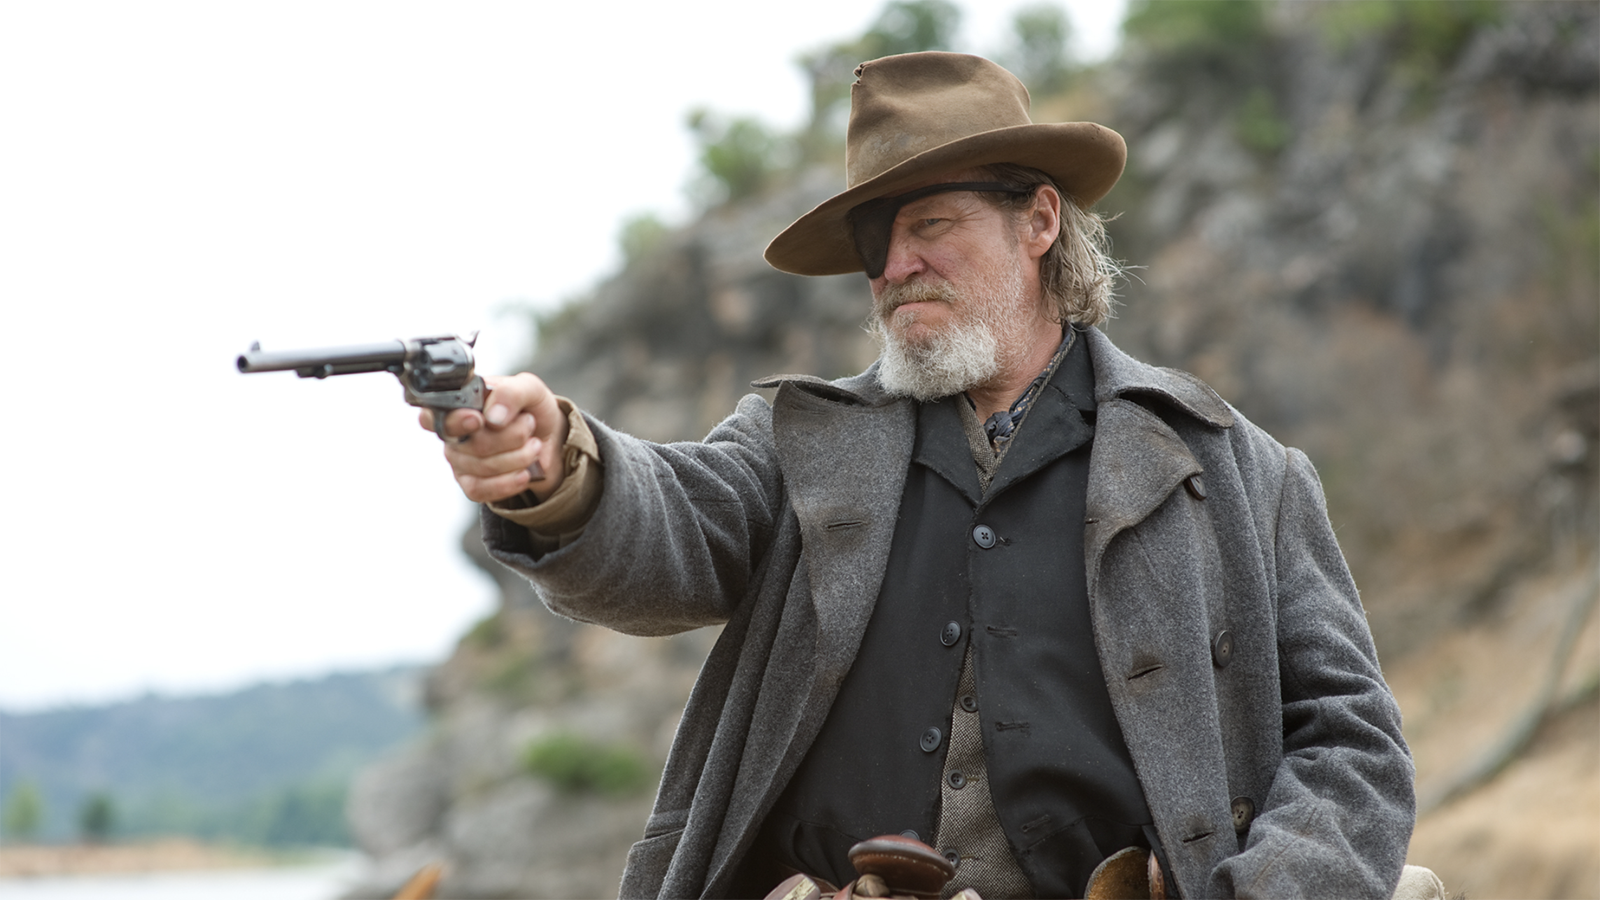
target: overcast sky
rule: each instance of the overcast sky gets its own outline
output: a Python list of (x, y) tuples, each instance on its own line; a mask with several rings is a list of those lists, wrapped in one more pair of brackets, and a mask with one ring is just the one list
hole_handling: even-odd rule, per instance
[[(771, 4), (734, 0), (611, 3), (70, 2), (0, 4), (0, 286), (10, 400), (1, 447), (4, 587), (0, 599), (0, 707), (17, 710), (159, 692), (207, 691), (337, 669), (442, 659), (464, 628), (493, 609), (492, 585), (460, 556), (457, 537), (473, 512), (389, 375), (302, 382), (290, 374), (238, 376), (232, 360), (254, 339), (270, 350), (482, 330), (479, 371), (498, 372), (524, 355), (529, 337), (517, 307), (549, 308), (614, 269), (619, 222), (644, 210), (681, 222), (693, 153), (683, 114), (697, 105), (793, 128), (806, 114), (805, 86), (791, 60), (802, 50), (861, 34), (880, 6), (855, 0)], [(1111, 51), (1123, 3), (1066, 2), (1086, 58)], [(990, 53), (1002, 45), (1016, 2), (964, 3), (963, 49)]]

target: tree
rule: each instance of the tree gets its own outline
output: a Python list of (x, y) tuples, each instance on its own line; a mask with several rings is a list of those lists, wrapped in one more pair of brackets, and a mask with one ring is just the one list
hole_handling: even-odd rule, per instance
[(704, 175), (701, 199), (711, 204), (750, 197), (764, 188), (774, 174), (784, 169), (790, 163), (787, 138), (773, 132), (756, 119), (745, 117), (726, 119), (703, 108), (690, 111), (686, 122), (700, 147), (699, 163)]
[(1065, 85), (1069, 69), (1068, 45), (1072, 30), (1066, 11), (1052, 3), (1043, 2), (1021, 8), (1014, 14), (1012, 25), (1015, 44), (1009, 60), (1012, 69), (1033, 94), (1046, 94), (1060, 90)]
[(99, 790), (89, 795), (84, 801), (79, 811), (79, 826), (82, 839), (88, 843), (101, 843), (109, 838), (115, 823), (115, 807), (109, 794)]
[(36, 786), (30, 781), (23, 781), (13, 789), (5, 804), (1, 826), (7, 837), (26, 840), (36, 835), (42, 823), (44, 810), (43, 799)]
[(1254, 46), (1266, 35), (1267, 17), (1263, 0), (1132, 0), (1122, 26), (1125, 37), (1159, 51), (1204, 59), (1238, 53), (1241, 48)]
[(649, 212), (641, 212), (628, 217), (619, 229), (618, 244), (623, 256), (625, 265), (630, 265), (647, 256), (670, 234), (670, 229), (658, 216)]
[(854, 70), (861, 62), (885, 56), (914, 52), (951, 49), (961, 16), (960, 10), (948, 0), (889, 0), (867, 31), (859, 38), (832, 44), (802, 55), (797, 62), (811, 83), (812, 113), (804, 142), (808, 158), (837, 147), (836, 133), (841, 130), (854, 78)]
[(294, 785), (269, 798), (257, 812), (261, 827), (259, 839), (269, 846), (347, 846), (351, 843), (344, 813), (347, 795), (344, 785), (338, 783), (312, 784)]

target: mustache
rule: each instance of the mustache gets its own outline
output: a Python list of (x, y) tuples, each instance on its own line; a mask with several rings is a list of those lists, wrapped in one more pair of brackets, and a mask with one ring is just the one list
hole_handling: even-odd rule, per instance
[(885, 319), (899, 307), (910, 303), (927, 302), (940, 302), (954, 304), (958, 299), (958, 293), (951, 285), (918, 281), (913, 281), (885, 287), (874, 300), (874, 314), (881, 320)]

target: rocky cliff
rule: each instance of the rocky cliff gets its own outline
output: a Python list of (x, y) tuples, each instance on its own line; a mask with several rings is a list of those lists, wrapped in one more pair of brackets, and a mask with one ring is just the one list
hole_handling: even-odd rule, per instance
[[(1596, 739), (1600, 630), (1593, 613), (1600, 504), (1600, 7), (1593, 3), (1378, 3), (1268, 5), (1259, 21), (1174, 27), (1175, 18), (1143, 21), (1119, 58), (1035, 103), (1035, 120), (1094, 119), (1122, 131), (1130, 146), (1129, 172), (1101, 209), (1122, 212), (1112, 229), (1119, 253), (1139, 267), (1109, 334), (1136, 356), (1197, 372), (1251, 419), (1305, 450), (1316, 464), (1407, 722), (1426, 804), (1412, 852), (1456, 889), (1481, 895), (1592, 896), (1600, 889), (1600, 746)], [(580, 627), (545, 613), (525, 584), (493, 567), (470, 534), (464, 545), (503, 585), (503, 605), (433, 673), (431, 738), (366, 774), (353, 792), (352, 823), (374, 866), (355, 896), (382, 896), (419, 865), (440, 858), (452, 865), (441, 894), (454, 897), (565, 897), (610, 894), (649, 806), (648, 778), (609, 782), (538, 762), (562, 745), (657, 771), (694, 672), (715, 634), (642, 641)], [(724, 415), (753, 378), (784, 370), (835, 376), (859, 370), (874, 354), (860, 327), (869, 299), (860, 277), (798, 279), (772, 271), (760, 259), (765, 240), (843, 183), (837, 168), (821, 165), (756, 199), (715, 209), (665, 238), (581, 302), (542, 322), (536, 372), (620, 429), (657, 441), (697, 437)]]

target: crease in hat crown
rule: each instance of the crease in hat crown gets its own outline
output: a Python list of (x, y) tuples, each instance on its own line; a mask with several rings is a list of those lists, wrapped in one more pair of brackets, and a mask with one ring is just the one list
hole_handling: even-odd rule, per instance
[(857, 67), (846, 144), (846, 189), (799, 218), (772, 241), (764, 256), (779, 270), (804, 275), (845, 274), (863, 269), (850, 237), (847, 213), (856, 205), (878, 197), (889, 196), (959, 170), (1000, 163), (1016, 163), (1046, 171), (1085, 209), (1104, 196), (1120, 176), (1125, 160), (1125, 144), (1114, 131), (1092, 123), (1033, 123), (1029, 117), (1030, 96), (1021, 81), (997, 64), (977, 56), (944, 52), (924, 52), (880, 58)]
[(847, 185), (855, 188), (921, 152), (977, 134), (1031, 123), (1028, 113), (1031, 97), (1021, 81), (1000, 66), (979, 57), (953, 53), (920, 53), (886, 58), (859, 65), (851, 90), (852, 100), (846, 151)]

